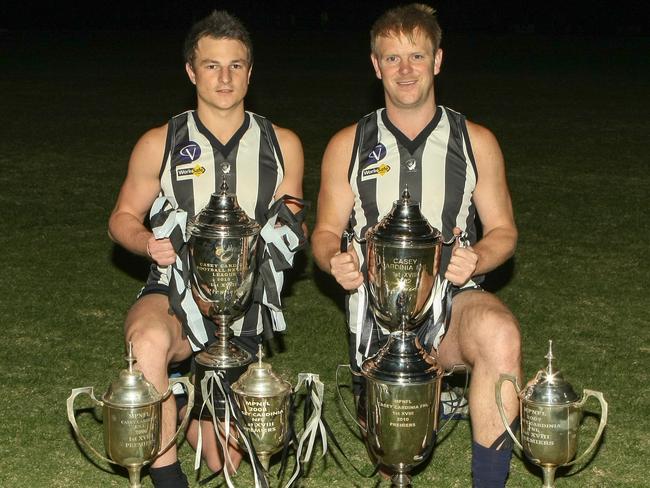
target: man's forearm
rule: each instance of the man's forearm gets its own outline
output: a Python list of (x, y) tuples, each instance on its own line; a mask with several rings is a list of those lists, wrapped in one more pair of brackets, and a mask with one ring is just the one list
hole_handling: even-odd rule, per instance
[(514, 255), (517, 239), (517, 233), (516, 229), (508, 228), (497, 228), (492, 230), (488, 233), (472, 247), (479, 257), (476, 269), (474, 275), (479, 275), (487, 273), (495, 269), (501, 265)]
[(312, 253), (315, 260), (320, 269), (331, 274), (330, 259), (340, 251), (340, 237), (329, 231), (315, 229), (311, 237), (312, 249)]
[(144, 256), (148, 256), (147, 249), (147, 243), (152, 234), (141, 222), (131, 215), (124, 213), (111, 216), (109, 223), (109, 236), (115, 242), (132, 253)]

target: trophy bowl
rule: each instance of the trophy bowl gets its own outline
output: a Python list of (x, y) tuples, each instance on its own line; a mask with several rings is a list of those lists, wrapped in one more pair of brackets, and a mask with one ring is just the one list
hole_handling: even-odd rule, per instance
[(409, 192), (405, 188), (400, 200), (394, 202), (392, 209), (381, 221), (366, 232), (367, 251), (368, 283), (371, 309), (377, 321), (391, 332), (397, 330), (403, 325), (407, 330), (415, 328), (421, 324), (430, 308), (430, 300), (439, 269), (442, 244), (442, 237), (440, 232), (429, 224), (420, 211), (420, 203), (411, 200)]
[(444, 371), (438, 367), (436, 360), (422, 349), (413, 331), (397, 331), (391, 333), (387, 344), (374, 356), (364, 361), (362, 365), (362, 373), (366, 380), (367, 424), (367, 442), (369, 449), (377, 461), (391, 470), (393, 485), (399, 487), (409, 486), (410, 480), (408, 473), (414, 467), (428, 458), (434, 447), (438, 425), (441, 385)]

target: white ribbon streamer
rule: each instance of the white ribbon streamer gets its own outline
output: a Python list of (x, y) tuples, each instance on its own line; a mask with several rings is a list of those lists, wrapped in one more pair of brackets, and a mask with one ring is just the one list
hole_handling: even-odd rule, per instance
[[(301, 464), (307, 463), (311, 458), (316, 437), (320, 431), (322, 446), (322, 456), (326, 455), (327, 447), (327, 433), (324, 425), (322, 421), (322, 412), (324, 393), (324, 384), (319, 380), (319, 375), (310, 373), (299, 373), (298, 378), (298, 382), (293, 392), (297, 392), (303, 384), (312, 384), (311, 393), (311, 400), (314, 407), (312, 414), (308, 420), (304, 431), (300, 438), (296, 453), (296, 466), (293, 474), (284, 488), (289, 488), (299, 475)], [(303, 457), (302, 450), (306, 442), (308, 446)]]

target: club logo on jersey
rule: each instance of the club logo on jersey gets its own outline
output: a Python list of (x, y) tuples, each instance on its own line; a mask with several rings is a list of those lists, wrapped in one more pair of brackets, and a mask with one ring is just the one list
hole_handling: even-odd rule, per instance
[(383, 159), (386, 155), (387, 151), (385, 146), (381, 143), (378, 143), (373, 149), (370, 153), (368, 157), (368, 163), (373, 164)]
[(181, 165), (176, 167), (176, 180), (181, 181), (191, 179), (203, 175), (206, 171), (205, 167), (198, 164), (194, 164), (190, 163), (190, 164)]
[(195, 161), (199, 158), (201, 154), (201, 150), (199, 145), (195, 141), (191, 141), (185, 145), (177, 150), (181, 160), (185, 162), (191, 162)]
[(391, 169), (390, 165), (383, 163), (379, 164), (372, 165), (366, 168), (362, 171), (361, 181), (366, 181), (371, 179), (375, 179), (379, 176), (382, 177), (388, 173)]
[(417, 160), (414, 158), (410, 158), (402, 163), (403, 167), (409, 172), (413, 172), (416, 170), (417, 164)]

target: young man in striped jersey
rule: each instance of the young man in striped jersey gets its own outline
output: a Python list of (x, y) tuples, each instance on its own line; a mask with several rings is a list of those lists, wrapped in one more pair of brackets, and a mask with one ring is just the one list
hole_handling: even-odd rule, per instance
[[(160, 393), (168, 388), (168, 365), (187, 359), (197, 347), (178, 315), (170, 311), (168, 268), (176, 262), (176, 253), (169, 238), (156, 238), (144, 222), (158, 196), (174, 197), (180, 209), (186, 211), (188, 218), (199, 212), (207, 203), (212, 193), (218, 192), (224, 176), (231, 192), (236, 192), (239, 203), (249, 216), (264, 224), (266, 212), (274, 201), (284, 195), (302, 198), (303, 153), (300, 141), (293, 132), (273, 125), (266, 119), (243, 109), (252, 69), (252, 47), (249, 34), (239, 20), (225, 12), (216, 11), (192, 27), (185, 42), (185, 68), (190, 81), (196, 86), (197, 108), (174, 117), (166, 124), (146, 132), (135, 145), (129, 163), (128, 171), (109, 222), (109, 234), (114, 241), (133, 253), (148, 257), (152, 262), (150, 275), (137, 301), (131, 308), (126, 319), (125, 339), (132, 342), (137, 365)], [(178, 463), (176, 449), (173, 445), (168, 451), (155, 460), (150, 471), (155, 487), (187, 487), (187, 480)], [(243, 345), (255, 354), (262, 330), (260, 307), (255, 304), (246, 316), (234, 324), (233, 329)], [(210, 469), (216, 472), (223, 467), (211, 422), (203, 420), (203, 453)], [(171, 398), (163, 404), (162, 439), (169, 439), (177, 428), (177, 406)], [(193, 420), (188, 430), (188, 439), (196, 438), (198, 421)], [(231, 448), (230, 457), (236, 468), (241, 458), (240, 452)], [(213, 332), (209, 330), (204, 335), (214, 340)]]
[[(444, 248), (440, 273), (456, 287), (448, 331), (437, 331), (437, 350), (440, 363), (446, 367), (462, 363), (472, 368), (469, 403), (473, 440), (472, 473), (475, 487), (503, 487), (509, 471), (511, 448), (496, 406), (494, 388), (501, 373), (508, 373), (521, 378), (520, 335), (517, 320), (499, 298), (479, 288), (483, 275), (499, 266), (514, 254), (517, 237), (502, 155), (494, 135), (487, 129), (442, 106), (436, 105), (434, 80), (442, 64), (441, 32), (433, 9), (420, 3), (390, 9), (378, 19), (371, 30), (371, 60), (377, 77), (382, 81), (386, 106), (337, 133), (330, 141), (323, 158), (317, 220), (312, 237), (313, 252), (318, 265), (333, 276), (344, 289), (349, 291), (346, 308), (350, 327), (351, 363), (357, 363), (360, 349), (357, 334), (378, 336), (370, 354), (374, 354), (384, 338), (364, 304), (362, 289), (367, 268), (364, 261), (365, 247), (356, 242), (345, 252), (340, 252), (341, 236), (350, 222), (358, 237), (388, 213), (406, 185), (413, 199), (420, 202), (422, 211), (432, 225), (441, 230), (445, 240), (466, 231), (470, 243), (469, 247)], [(514, 422), (518, 414), (518, 401), (514, 391), (504, 389), (504, 405), (510, 421)], [(484, 233), (478, 238), (475, 223), (476, 214), (480, 219)]]

